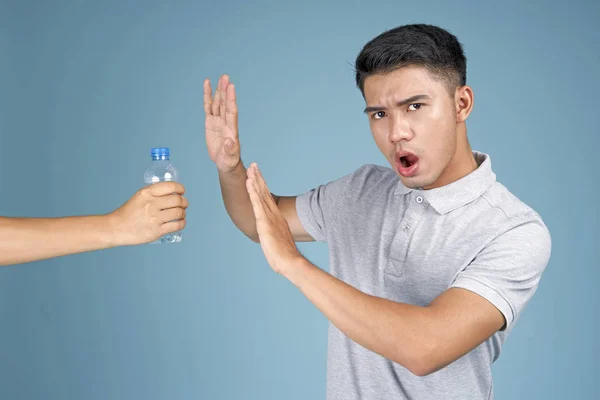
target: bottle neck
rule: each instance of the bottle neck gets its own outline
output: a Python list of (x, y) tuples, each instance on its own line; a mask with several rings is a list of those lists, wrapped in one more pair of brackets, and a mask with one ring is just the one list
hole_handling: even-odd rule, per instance
[(152, 157), (152, 161), (163, 161), (167, 160), (168, 161), (170, 159), (169, 156), (165, 155), (153, 155)]

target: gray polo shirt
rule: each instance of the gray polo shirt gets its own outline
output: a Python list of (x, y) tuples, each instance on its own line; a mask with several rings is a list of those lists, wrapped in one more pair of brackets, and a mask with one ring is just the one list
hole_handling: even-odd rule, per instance
[(497, 181), (488, 154), (474, 152), (479, 167), (468, 175), (446, 186), (430, 190), (411, 189), (404, 186), (392, 169), (374, 165), (365, 165), (353, 173), (318, 187), (298, 197), (296, 204), (298, 215), (305, 229), (315, 240), (329, 243), (330, 273), (365, 293), (403, 303), (425, 306), (450, 287), (463, 288), (481, 295), (497, 307), (507, 320), (505, 328), (461, 358), (442, 369), (425, 377), (418, 377), (403, 367), (353, 342), (332, 324), (329, 325), (327, 374), (327, 400), (375, 399), (493, 399), (491, 364), (498, 358), (502, 345), (521, 312), (533, 295), (550, 257), (551, 237), (540, 216)]

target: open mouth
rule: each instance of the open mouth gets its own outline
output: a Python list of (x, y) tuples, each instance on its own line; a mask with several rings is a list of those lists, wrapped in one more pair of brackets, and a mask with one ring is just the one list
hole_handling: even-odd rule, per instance
[(397, 154), (398, 158), (397, 165), (396, 167), (400, 175), (406, 177), (410, 177), (414, 176), (417, 172), (419, 164), (419, 158), (415, 155), (411, 153), (403, 151)]
[(400, 158), (400, 162), (403, 168), (409, 168), (413, 165), (418, 161), (418, 157), (417, 157), (413, 155), (407, 155), (405, 156), (401, 156)]

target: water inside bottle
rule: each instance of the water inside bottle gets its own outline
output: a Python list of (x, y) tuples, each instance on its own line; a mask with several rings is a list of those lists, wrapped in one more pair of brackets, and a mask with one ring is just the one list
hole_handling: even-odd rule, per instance
[[(171, 163), (169, 159), (169, 152), (168, 148), (157, 148), (152, 150), (152, 156), (153, 160), (151, 166), (144, 172), (144, 184), (149, 185), (165, 181), (178, 181), (178, 172), (174, 166)], [(152, 243), (177, 243), (182, 241), (182, 231), (178, 231), (173, 233), (165, 235)]]

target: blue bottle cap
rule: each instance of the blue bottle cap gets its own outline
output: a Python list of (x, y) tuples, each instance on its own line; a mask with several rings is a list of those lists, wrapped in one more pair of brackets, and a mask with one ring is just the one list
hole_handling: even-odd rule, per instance
[(170, 154), (170, 149), (167, 147), (161, 147), (159, 148), (152, 148), (151, 151), (151, 156), (154, 157), (169, 156)]

